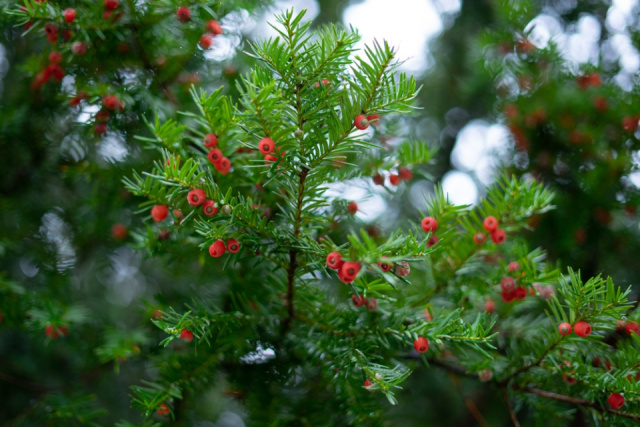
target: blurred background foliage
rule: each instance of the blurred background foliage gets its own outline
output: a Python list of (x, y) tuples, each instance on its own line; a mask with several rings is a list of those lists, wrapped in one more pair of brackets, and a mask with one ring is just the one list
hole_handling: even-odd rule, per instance
[[(639, 5), (637, 1), (559, 0), (415, 0), (406, 2), (310, 0), (280, 2), (268, 7), (263, 2), (229, 1), (222, 5), (199, 3), (194, 23), (182, 27), (173, 14), (178, 3), (165, 0), (149, 15), (130, 1), (121, 5), (126, 17), (101, 39), (92, 31), (72, 36), (91, 41), (88, 56), (63, 62), (68, 67), (66, 79), (34, 89), (33, 82), (52, 48), (38, 27), (24, 37), (16, 1), (0, 3), (0, 394), (3, 398), (0, 423), (8, 425), (111, 424), (123, 419), (136, 423), (140, 414), (130, 409), (129, 386), (156, 375), (151, 364), (163, 335), (149, 321), (160, 310), (190, 302), (194, 295), (216, 298), (225, 288), (207, 286), (216, 272), (203, 264), (204, 254), (188, 246), (177, 252), (181, 236), (175, 228), (144, 222), (135, 213), (139, 205), (122, 186), (122, 177), (158, 158), (158, 153), (145, 150), (133, 136), (148, 134), (142, 118), (171, 117), (176, 111), (192, 109), (187, 90), (192, 82), (208, 90), (223, 85), (233, 97), (235, 76), (252, 68), (251, 58), (243, 53), (247, 39), (269, 35), (266, 23), (274, 11), (288, 7), (307, 8), (315, 26), (340, 21), (361, 29), (366, 42), (370, 34), (399, 44), (399, 57), (406, 57), (412, 42), (418, 47), (406, 68), (418, 75), (422, 86), (417, 114), (396, 124), (404, 132), (430, 142), (438, 150), (433, 163), (416, 172), (421, 178), (389, 197), (371, 202), (371, 215), (360, 218), (370, 230), (392, 229), (408, 217), (415, 220), (435, 182), (441, 182), (455, 203), (474, 203), (501, 170), (542, 180), (557, 192), (557, 209), (531, 224), (530, 247), (542, 246), (554, 260), (583, 271), (585, 278), (603, 272), (623, 287), (634, 285), (637, 300), (638, 268), (638, 136)], [(389, 425), (477, 425), (477, 407), (489, 425), (508, 425), (510, 421), (498, 391), (433, 368), (415, 373), (406, 383), (398, 405), (385, 411)], [(248, 420), (244, 405), (301, 415), (337, 407), (329, 395), (320, 400), (313, 392), (295, 399), (276, 386), (275, 374), (253, 366), (227, 368), (236, 383), (228, 384), (223, 373), (198, 398), (201, 410), (178, 416), (181, 424), (236, 426)], [(125, 109), (110, 119), (106, 135), (95, 134), (100, 98), (115, 90)], [(225, 31), (209, 52), (198, 49), (199, 26), (212, 16), (219, 18)], [(136, 250), (140, 233), (157, 240), (153, 253)], [(67, 103), (80, 89), (89, 92), (89, 99), (73, 109)], [(69, 335), (54, 341), (45, 334), (49, 324)], [(62, 6), (90, 9), (86, 2), (70, 1)], [(64, 58), (70, 55), (71, 43), (61, 43)], [(589, 423), (579, 414), (573, 425)]]

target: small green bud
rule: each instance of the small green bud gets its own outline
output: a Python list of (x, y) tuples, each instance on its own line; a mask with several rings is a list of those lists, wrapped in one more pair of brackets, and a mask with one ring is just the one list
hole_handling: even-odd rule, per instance
[(229, 215), (231, 213), (232, 209), (230, 205), (226, 204), (224, 205), (223, 205), (221, 209), (221, 213), (225, 215)]

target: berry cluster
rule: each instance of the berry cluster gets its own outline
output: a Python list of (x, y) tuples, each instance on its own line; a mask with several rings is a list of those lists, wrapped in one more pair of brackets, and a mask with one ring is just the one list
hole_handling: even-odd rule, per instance
[(199, 45), (203, 50), (207, 50), (213, 45), (214, 37), (223, 33), (223, 30), (219, 23), (215, 20), (209, 20), (206, 25), (206, 29), (207, 33), (203, 34), (200, 39)]
[(432, 233), (427, 242), (427, 247), (431, 247), (435, 245), (440, 239), (434, 234), (438, 227), (438, 223), (436, 219), (432, 217), (425, 217), (422, 221), (421, 226), (423, 230), (427, 233)]
[(357, 295), (353, 295), (351, 299), (354, 306), (359, 307), (365, 306), (370, 312), (376, 309), (378, 305), (376, 298), (370, 297), (368, 298), (361, 294)]
[(366, 130), (370, 124), (375, 124), (380, 119), (380, 115), (374, 114), (366, 115), (362, 114), (357, 116), (354, 120), (354, 125), (357, 129), (362, 130)]
[[(413, 172), (407, 168), (403, 166), (398, 168), (397, 172), (391, 172), (389, 175), (389, 179), (392, 186), (397, 186), (403, 181), (410, 181), (413, 177)], [(378, 173), (372, 177), (374, 184), (379, 185), (384, 185), (385, 179), (383, 176)]]
[(204, 147), (212, 149), (208, 152), (207, 157), (210, 163), (212, 163), (217, 171), (224, 175), (228, 174), (231, 168), (231, 164), (229, 159), (223, 155), (222, 151), (218, 148), (214, 148), (218, 145), (218, 139), (216, 135), (210, 133), (206, 135), (203, 140)]
[(69, 324), (62, 325), (48, 324), (45, 328), (45, 334), (49, 339), (55, 340), (62, 336), (69, 336), (69, 330), (68, 332)]
[(216, 240), (215, 242), (211, 244), (209, 248), (209, 252), (212, 257), (219, 257), (223, 255), (227, 250), (233, 254), (239, 252), (240, 248), (240, 244), (237, 240), (233, 238), (229, 238), (226, 243), (221, 239)]
[(573, 331), (577, 335), (581, 337), (585, 337), (591, 334), (592, 330), (591, 326), (588, 322), (584, 321), (578, 321), (572, 328), (572, 325), (568, 323), (561, 323), (558, 328), (560, 334), (565, 336), (570, 335)]
[(343, 261), (341, 255), (337, 252), (332, 252), (327, 255), (326, 262), (327, 266), (332, 269), (338, 271), (338, 275), (340, 279), (343, 283), (352, 283), (355, 279), (359, 273), (361, 269), (361, 264), (356, 261)]

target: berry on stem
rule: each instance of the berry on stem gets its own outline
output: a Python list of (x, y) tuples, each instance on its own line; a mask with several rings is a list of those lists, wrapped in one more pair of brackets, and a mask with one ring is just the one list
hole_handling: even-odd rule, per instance
[(105, 0), (104, 2), (105, 8), (109, 10), (113, 10), (119, 7), (119, 0)]
[(619, 393), (612, 393), (608, 398), (608, 402), (610, 406), (614, 409), (619, 409), (623, 406), (625, 402), (625, 398)]
[(495, 303), (494, 301), (489, 299), (485, 303), (485, 310), (486, 312), (491, 314), (492, 313), (495, 311)]
[(104, 97), (103, 98), (103, 105), (106, 109), (111, 110), (116, 110), (119, 106), (119, 102), (118, 98), (114, 95), (108, 95)]
[(637, 334), (635, 335), (640, 335), (640, 324), (630, 321), (625, 323), (624, 328), (625, 332), (629, 335), (633, 333)]
[(405, 181), (410, 181), (413, 177), (413, 172), (407, 168), (405, 167), (399, 167), (398, 170), (398, 174), (401, 179)]
[(352, 302), (356, 307), (360, 307), (364, 305), (366, 302), (366, 298), (361, 294), (359, 295), (353, 295), (352, 298)]
[(203, 204), (206, 200), (206, 196), (205, 192), (201, 189), (194, 189), (190, 191), (189, 192), (187, 197), (188, 203), (192, 206), (199, 206)]
[(218, 21), (214, 20), (211, 20), (207, 22), (206, 26), (206, 30), (210, 32), (214, 35), (219, 35), (223, 34), (223, 30)]
[(356, 202), (354, 201), (352, 201), (348, 203), (347, 209), (349, 213), (349, 214), (354, 215), (356, 214), (358, 210), (358, 206)]
[(219, 257), (223, 255), (225, 253), (226, 249), (224, 241), (220, 239), (217, 239), (209, 248), (209, 252), (212, 257)]
[(199, 41), (199, 45), (203, 50), (207, 50), (208, 49), (212, 46), (213, 42), (213, 36), (210, 34), (205, 34), (203, 35), (202, 35)]
[(185, 330), (182, 330), (180, 335), (180, 339), (185, 342), (188, 343), (192, 342), (192, 341), (194, 337), (193, 333), (187, 329), (183, 329)]
[(567, 336), (567, 335), (571, 334), (572, 330), (572, 326), (568, 323), (564, 322), (566, 323), (561, 323), (558, 328), (559, 331), (561, 335)]
[(517, 270), (520, 270), (520, 266), (518, 262), (517, 261), (513, 261), (508, 264), (508, 271), (513, 272)]
[(216, 214), (218, 212), (218, 208), (213, 200), (208, 200), (202, 205), (204, 214), (208, 216), (212, 216)]
[(509, 277), (505, 277), (501, 280), (500, 284), (503, 291), (512, 292), (515, 290), (516, 286), (515, 280), (513, 278)]
[(72, 44), (71, 49), (73, 53), (74, 54), (78, 56), (82, 56), (86, 54), (87, 48), (82, 42), (78, 41), (77, 41)]
[(263, 154), (265, 155), (270, 154), (275, 150), (275, 145), (274, 141), (270, 138), (268, 137), (264, 137), (266, 138), (261, 139), (258, 145), (259, 151)]
[(359, 130), (363, 130), (367, 129), (369, 125), (369, 121), (367, 120), (366, 116), (362, 115), (359, 115), (355, 118), (354, 123), (355, 127), (359, 129)]
[(155, 411), (161, 416), (168, 416), (170, 413), (171, 412), (169, 408), (166, 404), (162, 403), (164, 404), (160, 404), (158, 409)]
[(387, 272), (391, 270), (393, 266), (391, 263), (383, 262), (378, 262), (377, 264), (380, 269), (385, 272)]
[(342, 266), (343, 262), (341, 256), (338, 252), (332, 252), (327, 255), (326, 262), (327, 266), (332, 269), (336, 270), (340, 268)]
[(204, 136), (203, 143), (205, 147), (209, 148), (213, 148), (217, 145), (218, 141), (217, 136), (209, 133)]
[(405, 261), (400, 261), (402, 262), (397, 263), (394, 273), (398, 276), (402, 277), (410, 275), (410, 271), (411, 272), (409, 263)]
[(151, 210), (151, 215), (152, 217), (155, 222), (160, 222), (167, 218), (168, 214), (168, 207), (165, 205), (155, 205)]
[(111, 230), (111, 234), (114, 240), (120, 241), (125, 239), (127, 236), (128, 232), (127, 228), (124, 224), (120, 223), (117, 223), (112, 226)]
[(501, 229), (496, 229), (495, 231), (491, 232), (491, 238), (494, 243), (499, 244), (503, 244), (506, 239), (506, 233)]
[(222, 159), (220, 159), (219, 163), (215, 164), (214, 166), (221, 174), (226, 175), (230, 170), (231, 164), (229, 159), (225, 157), (222, 157)]
[(592, 330), (591, 326), (588, 322), (584, 321), (578, 321), (574, 326), (574, 330), (577, 335), (583, 337), (590, 335)]
[(384, 185), (384, 178), (382, 175), (378, 174), (374, 175), (373, 178), (372, 177), (374, 184), (379, 185)]
[(433, 235), (431, 235), (427, 241), (426, 245), (430, 248), (434, 246), (439, 240), (439, 239), (437, 236)]
[(378, 304), (376, 299), (372, 297), (367, 299), (365, 303), (367, 310), (372, 311), (373, 311), (377, 308)]
[(473, 239), (474, 243), (478, 245), (479, 245), (483, 244), (486, 240), (486, 235), (483, 233), (479, 232), (475, 234), (474, 233)]
[(76, 12), (73, 8), (69, 8), (65, 10), (64, 9), (63, 16), (64, 18), (67, 23), (69, 24), (73, 23), (76, 17)]
[(419, 353), (425, 353), (429, 348), (429, 344), (428, 340), (424, 337), (418, 337), (414, 342), (414, 346), (415, 350)]
[(240, 248), (240, 244), (236, 239), (232, 238), (231, 238), (229, 239), (228, 239), (226, 244), (227, 248), (230, 253), (235, 253), (239, 252)]
[(484, 227), (486, 231), (491, 233), (497, 230), (498, 224), (498, 223), (497, 219), (493, 216), (489, 216), (484, 219), (483, 223), (483, 227)]
[(178, 18), (181, 22), (188, 22), (190, 19), (190, 11), (187, 7), (183, 6), (177, 9), (176, 14)]
[(434, 232), (436, 231), (438, 227), (438, 223), (436, 219), (432, 217), (425, 217), (422, 221), (421, 226), (423, 230), (427, 233), (430, 232)]
[(401, 180), (401, 179), (398, 174), (391, 173), (389, 176), (390, 182), (392, 185), (397, 186), (400, 184)]
[(223, 155), (220, 149), (216, 148), (210, 150), (207, 156), (207, 157), (209, 161), (210, 162), (215, 165), (219, 164), (223, 157)]
[(359, 262), (351, 261), (346, 261), (341, 267), (340, 271), (345, 278), (353, 280), (357, 276), (361, 269), (361, 266)]

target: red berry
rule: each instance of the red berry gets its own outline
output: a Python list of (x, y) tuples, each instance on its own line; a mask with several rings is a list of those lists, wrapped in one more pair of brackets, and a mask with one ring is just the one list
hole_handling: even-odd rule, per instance
[(340, 280), (344, 283), (352, 283), (355, 279), (355, 277), (351, 277), (344, 275), (342, 269), (339, 270), (338, 271), (338, 276)]
[(380, 269), (385, 272), (387, 272), (391, 270), (393, 266), (392, 265), (392, 264), (384, 262), (378, 262), (377, 264)]
[(384, 185), (384, 177), (379, 174), (377, 174), (373, 176), (373, 180), (374, 184), (379, 185)]
[(635, 322), (628, 321), (624, 326), (625, 331), (629, 336), (633, 333), (637, 334), (635, 335), (640, 335), (640, 324), (639, 324)]
[(399, 175), (391, 173), (389, 177), (391, 185), (397, 186), (400, 184), (401, 180), (399, 176)]
[(370, 387), (372, 384), (369, 379), (366, 379), (364, 383), (365, 388), (366, 387)]
[(495, 310), (495, 303), (494, 301), (490, 299), (485, 302), (485, 311), (488, 313), (493, 313)]
[(240, 248), (240, 244), (236, 239), (232, 238), (231, 238), (229, 239), (228, 239), (226, 244), (227, 248), (230, 253), (235, 253), (239, 252)]
[(475, 234), (474, 233), (473, 239), (475, 244), (480, 245), (484, 243), (486, 239), (486, 235), (480, 232), (479, 232)]
[(167, 218), (168, 214), (169, 211), (167, 206), (165, 205), (155, 205), (151, 210), (151, 215), (154, 221), (156, 222), (160, 222)]
[(203, 50), (207, 50), (208, 49), (212, 46), (213, 42), (213, 36), (209, 34), (205, 34), (203, 35), (202, 35), (199, 41), (199, 45)]
[(111, 230), (111, 234), (114, 239), (119, 241), (123, 240), (127, 237), (128, 231), (126, 226), (120, 223), (117, 223), (112, 226)]
[(429, 344), (428, 340), (424, 337), (418, 337), (414, 342), (414, 346), (415, 350), (419, 353), (424, 353), (428, 350), (429, 346)]
[(496, 229), (495, 231), (491, 232), (491, 238), (494, 243), (499, 244), (503, 244), (506, 239), (506, 233), (501, 229)]
[(432, 217), (425, 217), (422, 221), (421, 225), (423, 230), (428, 233), (429, 232), (434, 232), (436, 231), (438, 227), (438, 223), (436, 219)]
[(352, 303), (357, 307), (359, 307), (365, 304), (366, 300), (362, 294), (358, 295), (353, 295), (352, 298)]
[(71, 49), (73, 53), (74, 54), (78, 56), (82, 56), (86, 53), (87, 49), (83, 42), (77, 41), (72, 44), (72, 45)]
[(180, 339), (185, 342), (188, 343), (192, 342), (194, 336), (192, 332), (186, 329), (182, 330), (180, 335)]
[(341, 267), (343, 263), (341, 256), (338, 252), (332, 252), (328, 254), (326, 259), (326, 263), (328, 267), (335, 270)]
[(101, 110), (96, 113), (95, 120), (98, 122), (107, 122), (110, 116), (109, 112), (105, 110)]
[(498, 222), (496, 218), (492, 216), (491, 216), (484, 218), (483, 225), (486, 231), (491, 233), (492, 232), (496, 230), (498, 226)]
[(270, 155), (266, 155), (264, 158), (266, 164), (269, 164), (271, 162), (275, 162), (277, 159), (277, 157)]
[(217, 239), (209, 248), (209, 252), (212, 257), (219, 257), (223, 255), (225, 253), (226, 249), (224, 241), (220, 239)]
[(405, 167), (399, 167), (398, 170), (398, 174), (401, 179), (405, 181), (410, 181), (413, 177), (413, 172), (408, 169)]
[(356, 202), (354, 201), (350, 201), (347, 207), (349, 214), (354, 215), (355, 215), (358, 210), (358, 206)]
[(577, 335), (583, 337), (590, 335), (592, 330), (591, 326), (588, 322), (584, 321), (578, 321), (574, 326), (574, 330)]
[(72, 8), (67, 8), (63, 13), (64, 18), (67, 23), (69, 24), (73, 23), (76, 17), (76, 11)]
[(558, 328), (560, 334), (565, 336), (571, 334), (572, 330), (572, 326), (568, 323), (564, 322), (566, 323), (561, 323)]
[(223, 30), (219, 23), (215, 20), (211, 20), (207, 22), (206, 26), (206, 30), (210, 32), (215, 35), (219, 35), (223, 33)]
[(625, 398), (619, 393), (613, 393), (609, 395), (608, 401), (609, 405), (614, 409), (619, 409), (623, 406), (625, 402)]
[(203, 142), (204, 146), (208, 148), (212, 148), (216, 146), (218, 141), (216, 136), (212, 134), (206, 134), (203, 140)]
[(367, 129), (369, 125), (369, 121), (367, 120), (366, 116), (362, 115), (359, 115), (355, 118), (354, 123), (355, 127), (361, 130), (363, 130)]
[(218, 208), (213, 200), (208, 200), (206, 201), (205, 201), (203, 205), (202, 204), (204, 214), (208, 216), (212, 216), (216, 214), (218, 212)]
[(523, 300), (525, 299), (527, 295), (527, 291), (524, 287), (520, 286), (519, 286), (515, 289), (514, 294), (515, 298), (519, 300)]
[(594, 106), (598, 111), (603, 112), (607, 110), (608, 109), (608, 105), (607, 100), (604, 96), (600, 95), (597, 95), (593, 100), (593, 104)]
[(230, 170), (231, 165), (229, 159), (223, 156), (219, 163), (215, 164), (214, 165), (214, 166), (221, 174), (226, 175)]
[(369, 123), (375, 126), (377, 124), (378, 124), (380, 117), (378, 114), (371, 114), (366, 117)]
[(176, 14), (178, 18), (181, 22), (185, 22), (189, 21), (190, 17), (190, 11), (187, 7), (183, 6), (184, 7), (179, 7), (176, 12)]
[(410, 271), (410, 266), (407, 261), (402, 261), (398, 263), (397, 264), (394, 273), (398, 276), (402, 277), (410, 275), (411, 269)]
[(345, 278), (349, 279), (353, 279), (357, 276), (361, 269), (361, 266), (359, 262), (351, 261), (346, 261), (342, 266), (340, 270), (340, 271)]
[(108, 95), (104, 97), (103, 98), (103, 104), (106, 109), (111, 110), (115, 110), (119, 107), (119, 102), (118, 98), (114, 95)]
[(512, 292), (515, 290), (516, 286), (515, 280), (513, 278), (509, 277), (505, 277), (501, 280), (500, 284), (503, 291)]
[(57, 339), (59, 337), (59, 333), (57, 329), (52, 325), (47, 325), (45, 329), (45, 335), (49, 338), (53, 340)]
[(430, 248), (434, 246), (439, 240), (439, 239), (437, 236), (433, 235), (431, 235), (427, 241), (426, 245)]
[(206, 200), (206, 195), (204, 191), (200, 189), (194, 189), (190, 191), (189, 191), (187, 199), (189, 204), (192, 206), (198, 206), (203, 204)]
[(215, 165), (219, 163), (223, 159), (223, 155), (220, 149), (216, 148), (215, 148), (211, 150), (210, 150), (207, 156), (208, 159), (211, 163)]
[(432, 320), (432, 316), (429, 310), (427, 309), (425, 309), (423, 313), (424, 317), (426, 321), (430, 321)]
[(275, 144), (273, 140), (270, 138), (266, 137), (262, 139), (261, 139), (258, 145), (259, 150), (262, 154), (266, 155), (272, 153), (275, 149)]
[(629, 133), (633, 133), (636, 129), (638, 125), (638, 119), (635, 117), (629, 116), (627, 116), (622, 119), (622, 127), (625, 132)]
[(104, 4), (106, 9), (111, 10), (117, 9), (119, 6), (119, 0), (104, 0)]
[(94, 127), (94, 133), (97, 135), (101, 135), (107, 132), (107, 124), (103, 122), (98, 122), (100, 123), (96, 123)]
[(517, 261), (513, 261), (508, 264), (508, 271), (512, 272), (518, 270), (520, 270), (520, 266), (518, 262)]
[(54, 63), (60, 63), (62, 59), (62, 55), (61, 53), (57, 51), (54, 51), (50, 53), (48, 57), (49, 62)]
[(159, 407), (156, 412), (161, 416), (165, 416), (169, 415), (171, 411), (167, 405), (163, 403), (164, 404), (160, 404)]
[(508, 303), (512, 302), (515, 298), (515, 293), (512, 291), (502, 291), (501, 296), (502, 300), (507, 303)]
[(366, 305), (367, 310), (372, 311), (376, 309), (378, 305), (377, 301), (375, 298), (371, 297), (372, 298), (368, 298), (365, 303)]

